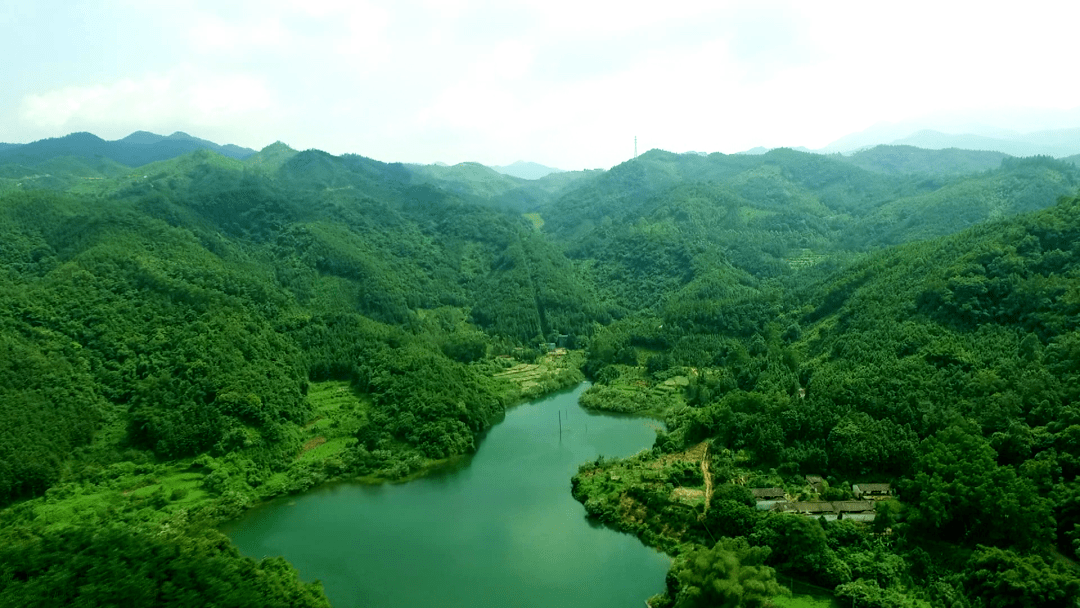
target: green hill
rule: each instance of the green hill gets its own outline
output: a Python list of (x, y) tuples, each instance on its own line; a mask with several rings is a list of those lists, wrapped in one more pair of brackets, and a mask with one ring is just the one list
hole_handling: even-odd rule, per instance
[(976, 224), (1046, 207), (1060, 197), (1074, 193), (1080, 184), (1080, 175), (1073, 165), (1046, 157), (1034, 157), (1027, 159), (1003, 159), (1000, 169), (952, 181), (931, 193), (900, 198), (881, 205), (862, 217), (858, 223), (858, 235), (845, 239), (853, 247), (868, 244), (894, 244), (946, 235)]
[(156, 161), (172, 158), (201, 149), (211, 150), (223, 155), (235, 158), (244, 158), (253, 154), (253, 150), (233, 145), (221, 145), (178, 132), (166, 137), (141, 131), (120, 140), (106, 141), (90, 133), (73, 133), (63, 137), (46, 139), (26, 144), (6, 146), (0, 149), (0, 164), (11, 163), (34, 165), (58, 157), (78, 156), (87, 158), (104, 157), (126, 166), (137, 167)]
[[(996, 168), (962, 171), (987, 159), (948, 151), (892, 161), (888, 148), (858, 161), (779, 149), (760, 155), (677, 155), (655, 150), (605, 172), (560, 173), (525, 181), (476, 165), (419, 167), (312, 150), (298, 152), (279, 142), (241, 160), (203, 149), (131, 168), (101, 155), (61, 156), (0, 165), (0, 463), (0, 604), (41, 605), (57, 580), (71, 601), (117, 603), (132, 576), (105, 577), (87, 564), (148, 563), (139, 597), (154, 604), (175, 582), (151, 574), (170, 567), (193, 590), (202, 576), (235, 605), (270, 603), (291, 596), (298, 605), (319, 605), (323, 598), (284, 562), (244, 559), (210, 528), (255, 502), (336, 479), (404, 480), (475, 450), (478, 438), (525, 390), (501, 377), (507, 367), (531, 362), (543, 377), (532, 390), (549, 390), (591, 376), (588, 406), (665, 417), (654, 449), (622, 461), (600, 459), (584, 466), (573, 487), (589, 514), (669, 551), (699, 553), (719, 536), (740, 537), (758, 564), (836, 591), (838, 596), (976, 607), (987, 593), (1009, 593), (1021, 605), (1065, 605), (1080, 583), (1072, 558), (1080, 541), (1080, 421), (1077, 356), (1080, 340), (1080, 204), (1076, 166), (1045, 157), (1001, 160)], [(747, 488), (776, 486), (795, 497), (849, 501), (852, 483), (891, 482), (902, 500), (881, 502), (873, 527), (756, 510)], [(682, 559), (669, 578), (669, 599), (683, 596), (694, 565)], [(549, 342), (584, 349), (564, 358), (542, 355)], [(807, 473), (826, 477), (826, 489), (807, 486)], [(152, 134), (135, 134), (129, 145), (151, 145)]]
[(503, 173), (477, 163), (460, 163), (452, 166), (428, 165), (410, 165), (414, 182), (432, 185), (453, 193), (465, 200), (520, 212), (534, 212), (541, 209), (591, 173), (583, 171), (550, 173), (539, 178), (527, 179)]
[(954, 148), (940, 149), (926, 149), (903, 145), (880, 145), (869, 149), (856, 152), (849, 155), (838, 155), (837, 158), (867, 170), (892, 174), (923, 174), (939, 176), (949, 176), (964, 175), (998, 168), (1002, 160), (1010, 156), (1002, 152), (970, 150)]
[(270, 171), (277, 171), (291, 158), (297, 154), (298, 152), (282, 142), (278, 141), (249, 156), (243, 160), (250, 166), (256, 167)]

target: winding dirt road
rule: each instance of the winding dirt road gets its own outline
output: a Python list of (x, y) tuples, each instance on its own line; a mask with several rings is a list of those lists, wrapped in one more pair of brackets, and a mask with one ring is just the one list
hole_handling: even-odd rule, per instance
[(705, 450), (701, 462), (701, 468), (705, 483), (705, 493), (704, 510), (700, 517), (704, 518), (710, 507), (711, 499), (713, 492), (713, 485), (712, 476), (709, 467), (709, 444), (706, 444)]

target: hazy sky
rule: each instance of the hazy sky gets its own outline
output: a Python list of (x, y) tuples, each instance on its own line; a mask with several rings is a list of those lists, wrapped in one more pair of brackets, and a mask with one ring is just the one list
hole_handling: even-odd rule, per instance
[(1060, 110), (1042, 126), (1080, 127), (1080, 103), (1080, 81), (1074, 74), (1079, 6), (1068, 2), (992, 2), (726, 2), (545, 0), (344, 1), (332, 0), (92, 0), (0, 1), (0, 83), (0, 142), (20, 143), (85, 130), (113, 140), (140, 129), (166, 134), (179, 130), (214, 141), (260, 148), (279, 139), (297, 149), (318, 148), (336, 154), (352, 152), (386, 161), (508, 164), (520, 158), (566, 169), (609, 167), (632, 157), (635, 134), (640, 149), (736, 152), (756, 146), (821, 146), (882, 121), (900, 121), (935, 113), (1015, 128), (997, 108), (1022, 107)]

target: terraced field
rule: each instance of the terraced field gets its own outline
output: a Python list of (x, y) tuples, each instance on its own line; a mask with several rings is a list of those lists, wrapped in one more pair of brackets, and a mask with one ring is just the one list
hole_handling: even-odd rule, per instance
[(580, 351), (570, 351), (560, 348), (541, 357), (534, 363), (514, 362), (508, 358), (505, 363), (513, 363), (510, 367), (494, 373), (492, 377), (509, 381), (518, 389), (522, 398), (532, 398), (553, 390), (568, 387), (583, 381), (584, 377), (580, 371), (583, 355)]
[(297, 456), (298, 460), (323, 460), (344, 451), (349, 445), (356, 442), (355, 434), (367, 420), (369, 403), (358, 394), (348, 381), (334, 380), (309, 384), (308, 399), (316, 413), (316, 417), (306, 425), (308, 436), (301, 451)]

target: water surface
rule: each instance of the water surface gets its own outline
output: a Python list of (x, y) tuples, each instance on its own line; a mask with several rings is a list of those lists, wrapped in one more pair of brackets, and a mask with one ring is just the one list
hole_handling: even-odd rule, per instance
[(585, 385), (515, 408), (481, 440), (476, 455), (456, 468), (405, 484), (373, 486), (340, 483), (252, 509), (224, 530), (245, 554), (256, 558), (281, 555), (296, 566), (304, 580), (320, 580), (335, 608), (462, 607), (641, 607), (647, 597), (662, 591), (670, 558), (641, 544), (636, 538), (588, 522), (583, 507), (570, 495), (570, 479), (580, 463), (604, 456), (627, 456), (652, 445), (655, 423), (645, 419), (590, 414), (576, 405)]

